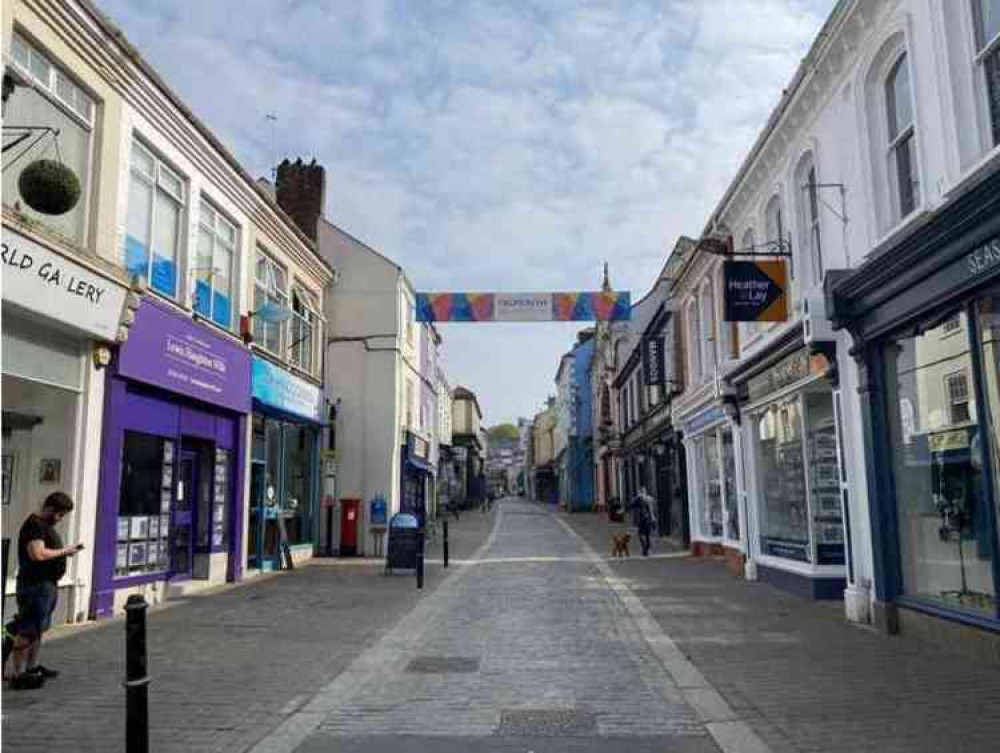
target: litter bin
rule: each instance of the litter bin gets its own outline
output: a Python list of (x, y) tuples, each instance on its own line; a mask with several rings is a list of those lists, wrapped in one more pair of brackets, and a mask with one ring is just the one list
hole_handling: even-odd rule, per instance
[(394, 569), (406, 569), (415, 570), (417, 566), (417, 557), (420, 540), (420, 530), (417, 516), (409, 513), (396, 513), (390, 520), (389, 525), (388, 544), (385, 570), (386, 574), (391, 574)]

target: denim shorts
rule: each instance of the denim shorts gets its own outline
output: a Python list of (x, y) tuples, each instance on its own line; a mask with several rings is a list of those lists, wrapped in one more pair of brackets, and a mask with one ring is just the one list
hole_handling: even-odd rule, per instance
[(49, 629), (57, 601), (58, 590), (56, 583), (49, 581), (27, 583), (18, 583), (16, 595), (18, 608), (17, 625), (17, 634), (37, 636)]

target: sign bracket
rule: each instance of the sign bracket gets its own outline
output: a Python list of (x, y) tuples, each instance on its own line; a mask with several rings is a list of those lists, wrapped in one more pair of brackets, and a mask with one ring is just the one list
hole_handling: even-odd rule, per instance
[(703, 239), (698, 243), (697, 248), (713, 255), (721, 256), (733, 259), (741, 257), (748, 258), (792, 258), (791, 242), (782, 238), (771, 240), (737, 249), (732, 248), (731, 240), (726, 240), (712, 237), (708, 237)]

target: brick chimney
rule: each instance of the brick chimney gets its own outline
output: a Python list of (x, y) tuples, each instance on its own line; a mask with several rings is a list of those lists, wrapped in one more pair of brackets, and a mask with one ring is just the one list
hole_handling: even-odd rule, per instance
[(318, 220), (322, 217), (325, 200), (325, 169), (313, 159), (308, 165), (299, 157), (294, 163), (287, 159), (283, 160), (277, 167), (276, 184), (276, 197), (278, 205), (286, 212), (303, 232), (314, 241), (318, 241)]

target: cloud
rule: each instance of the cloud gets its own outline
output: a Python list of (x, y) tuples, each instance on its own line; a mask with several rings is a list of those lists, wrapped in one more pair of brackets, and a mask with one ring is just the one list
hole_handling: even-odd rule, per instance
[[(253, 173), (266, 174), (280, 156), (314, 156), (328, 168), (328, 218), (398, 261), (419, 289), (594, 289), (604, 260), (610, 261), (613, 282), (638, 297), (646, 293), (678, 234), (698, 234), (835, 0), (528, 0), (516, 2), (433, 0), (332, 3), (315, 0), (242, 0), (238, 14), (230, 3), (169, 0), (98, 0), (154, 66)], [(560, 353), (573, 343), (573, 326), (499, 326), (474, 328), (443, 327), (445, 356), (452, 380), (478, 389), (489, 420), (508, 419), (535, 410), (549, 391)], [(266, 113), (278, 115), (274, 149)]]

